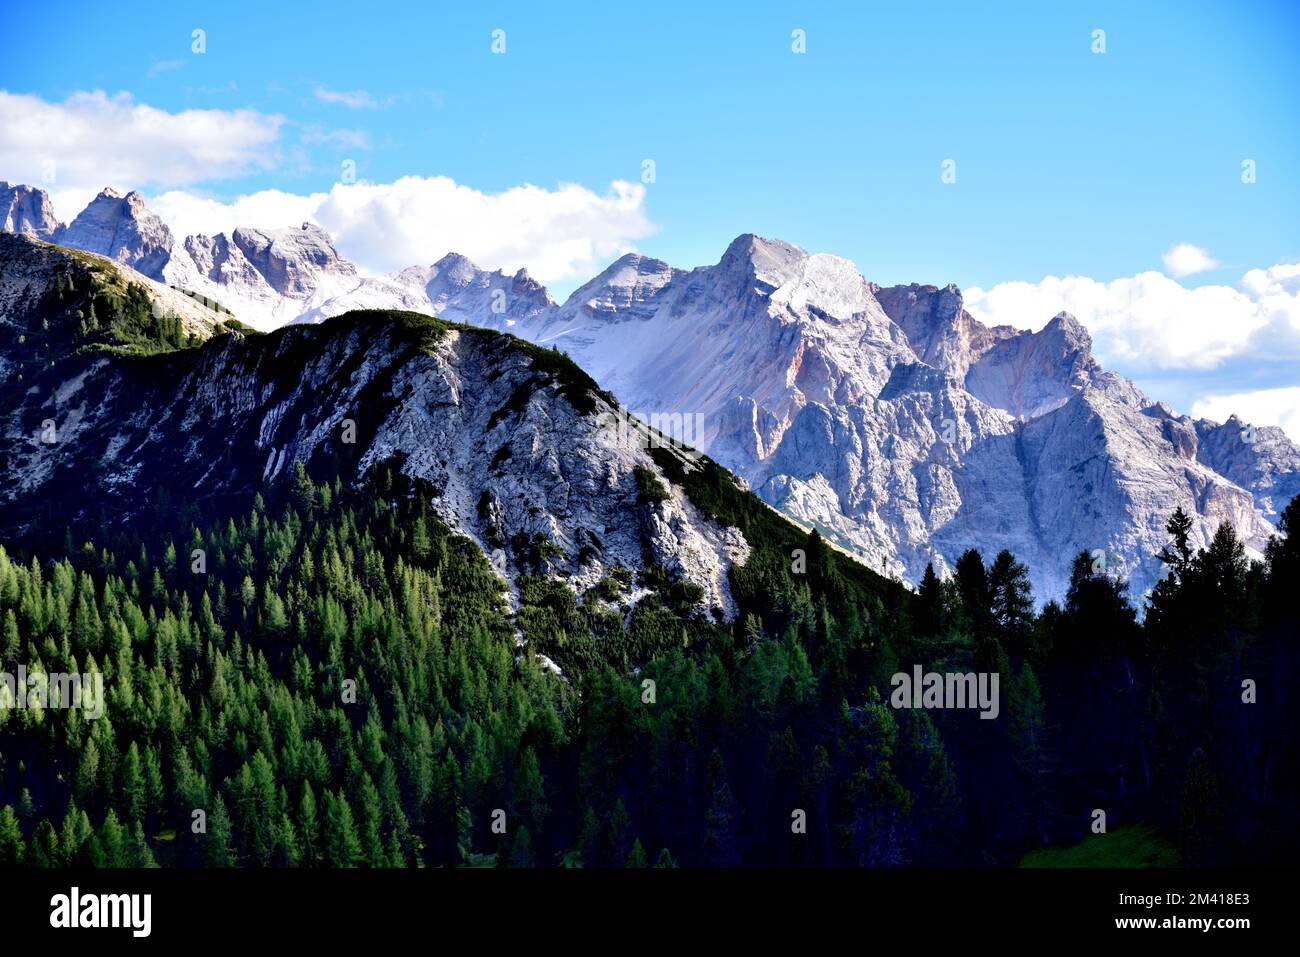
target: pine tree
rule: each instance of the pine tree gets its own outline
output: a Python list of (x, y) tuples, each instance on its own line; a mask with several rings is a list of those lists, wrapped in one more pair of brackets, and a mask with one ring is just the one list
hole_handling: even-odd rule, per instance
[(600, 832), (599, 823), (593, 808), (589, 804), (584, 814), (578, 837), (578, 850), (582, 866), (593, 869), (599, 865), (600, 845)]
[(323, 844), (323, 858), (325, 866), (335, 868), (349, 868), (358, 866), (364, 858), (363, 850), (357, 833), (351, 808), (343, 797), (327, 790), (324, 795), (325, 809)]
[(959, 557), (955, 567), (955, 578), (963, 605), (972, 624), (978, 631), (988, 626), (991, 616), (991, 599), (988, 575), (980, 553), (974, 549), (969, 549)]
[(97, 745), (93, 738), (84, 745), (78, 765), (75, 779), (74, 792), (77, 798), (84, 802), (93, 801), (97, 795), (100, 770), (100, 757)]
[(615, 802), (605, 824), (601, 857), (602, 865), (610, 867), (623, 867), (631, 850), (632, 837), (630, 817), (624, 801), (620, 796)]
[(62, 850), (64, 867), (85, 864), (84, 858), (87, 843), (93, 836), (94, 832), (85, 811), (78, 808), (71, 798), (59, 833), (59, 842)]
[(527, 826), (522, 824), (509, 843), (508, 865), (512, 868), (521, 869), (532, 868), (536, 866), (536, 859), (533, 851), (531, 835)]
[(933, 638), (943, 626), (943, 594), (941, 585), (932, 563), (928, 563), (918, 588), (915, 619), (915, 634), (922, 639)]
[(421, 562), (427, 561), (432, 549), (432, 542), (423, 516), (416, 518), (411, 535), (411, 546), (412, 554)]
[(301, 851), (294, 825), (287, 813), (283, 813), (273, 827), (273, 848), (271, 858), (271, 864), (276, 867), (297, 867), (301, 861)]
[(205, 853), (207, 866), (215, 868), (230, 868), (236, 865), (235, 855), (232, 843), (232, 824), (224, 800), (220, 795), (216, 795), (213, 801), (211, 813), (207, 815), (206, 829), (206, 844)]
[(303, 463), (299, 460), (295, 460), (293, 468), (292, 485), (290, 500), (296, 511), (305, 519), (311, 519), (316, 498), (315, 487), (307, 473)]
[(305, 784), (299, 804), (297, 822), (297, 832), (300, 837), (303, 862), (310, 866), (318, 864), (322, 858), (320, 840), (320, 825), (318, 820), (316, 803), (310, 782)]
[(152, 868), (157, 866), (150, 846), (145, 836), (142, 825), (137, 821), (133, 825), (131, 844), (132, 867), (139, 868)]
[(630, 869), (644, 869), (650, 866), (649, 864), (646, 852), (639, 839), (635, 839), (632, 849), (628, 857), (626, 866)]
[(0, 867), (14, 867), (23, 863), (25, 852), (25, 844), (17, 816), (11, 806), (6, 804), (0, 811)]
[(1034, 606), (1028, 568), (1016, 560), (1010, 551), (1003, 549), (996, 557), (989, 575), (989, 586), (991, 597), (991, 612), (998, 630), (998, 638), (1010, 654), (1019, 657), (1028, 651), (1034, 617)]
[(106, 813), (105, 818), (98, 835), (99, 843), (103, 853), (104, 866), (112, 868), (123, 868), (131, 866), (130, 851), (130, 837), (128, 831), (120, 822), (115, 811), (110, 808)]
[(139, 750), (137, 743), (133, 740), (130, 744), (122, 767), (121, 788), (121, 805), (128, 821), (135, 822), (142, 820), (145, 812), (146, 800), (145, 784)]
[(1192, 519), (1178, 506), (1165, 526), (1172, 539), (1171, 543), (1163, 547), (1157, 557), (1164, 563), (1170, 567), (1176, 578), (1181, 579), (1190, 564), (1193, 553), (1190, 543), (1190, 534), (1193, 527)]
[(59, 844), (58, 834), (48, 818), (42, 818), (35, 828), (26, 857), (27, 861), (31, 866), (39, 868), (48, 868), (65, 866)]

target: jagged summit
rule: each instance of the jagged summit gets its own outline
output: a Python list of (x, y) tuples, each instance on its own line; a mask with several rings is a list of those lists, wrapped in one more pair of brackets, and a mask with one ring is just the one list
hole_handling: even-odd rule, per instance
[(45, 191), (27, 186), (0, 181), (0, 231), (28, 235), (45, 240), (56, 241), (62, 227), (55, 215), (48, 195)]
[(433, 265), (438, 274), (444, 276), (449, 280), (467, 286), (482, 271), (467, 257), (454, 251), (446, 254)]
[(781, 276), (791, 264), (807, 258), (809, 254), (797, 246), (780, 240), (764, 238), (752, 233), (745, 233), (736, 237), (728, 246), (718, 264), (723, 269), (741, 268), (757, 276), (770, 275)]
[(650, 257), (629, 253), (621, 257), (599, 274), (574, 292), (565, 302), (563, 309), (566, 318), (594, 317), (612, 321), (627, 319), (645, 319), (651, 311), (642, 307), (656, 297), (658, 293), (682, 273), (667, 263)]
[(104, 188), (91, 202), (59, 235), (58, 240), (61, 244), (95, 253), (125, 264), (152, 278), (162, 280), (165, 268), (170, 261), (174, 243), (170, 229), (148, 209), (140, 193), (133, 191), (124, 195), (111, 188)]
[(1048, 322), (1043, 331), (1061, 336), (1063, 340), (1083, 349), (1090, 351), (1092, 343), (1091, 335), (1073, 314), (1063, 310), (1057, 314)]

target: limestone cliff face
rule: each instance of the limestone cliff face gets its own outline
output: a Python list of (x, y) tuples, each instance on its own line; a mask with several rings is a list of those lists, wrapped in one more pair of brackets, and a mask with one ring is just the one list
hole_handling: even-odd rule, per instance
[(56, 237), (60, 244), (98, 254), (131, 267), (150, 278), (160, 280), (164, 278), (164, 270), (171, 258), (174, 242), (170, 229), (146, 207), (142, 196), (134, 191), (124, 196), (111, 189), (105, 189)]
[(644, 257), (624, 257), (559, 308), (523, 327), (521, 334), (565, 349), (633, 409), (703, 413), (705, 451), (740, 474), (764, 499), (886, 571), (916, 581), (930, 561), (942, 572), (968, 547), (992, 556), (1006, 547), (1029, 565), (1040, 598), (1062, 596), (1074, 556), (1085, 550), (1144, 592), (1163, 572), (1154, 555), (1165, 540), (1164, 522), (1178, 505), (1197, 518), (1196, 543), (1205, 544), (1220, 521), (1230, 521), (1251, 548), (1262, 549), (1280, 509), (1300, 490), (1300, 452), (1280, 431), (1194, 421), (1152, 402), (1131, 382), (1098, 366), (1085, 328), (1068, 313), (1056, 316), (1037, 332), (985, 327), (966, 313), (957, 287), (909, 286), (882, 288), (866, 282), (847, 261), (752, 236), (741, 236), (716, 265), (683, 272)]
[(44, 191), (27, 186), (0, 181), (0, 231), (21, 234), (44, 240), (54, 241), (63, 227), (55, 216), (49, 197)]

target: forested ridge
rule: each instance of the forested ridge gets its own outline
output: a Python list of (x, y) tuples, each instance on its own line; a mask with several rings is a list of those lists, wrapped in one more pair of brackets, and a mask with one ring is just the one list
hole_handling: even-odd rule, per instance
[[(220, 495), (185, 494), (172, 474), (136, 489), (129, 524), (104, 511), (63, 531), (59, 517), (84, 476), (70, 467), (44, 501), (0, 548), (0, 671), (101, 674), (106, 695), (102, 718), (77, 710), (0, 707), (0, 866), (741, 866), (1005, 865), (1079, 845), (1102, 863), (1290, 863), (1296, 851), (1297, 739), (1295, 696), (1300, 500), (1289, 505), (1263, 562), (1251, 562), (1226, 524), (1203, 551), (1190, 546), (1191, 523), (1180, 511), (1170, 516), (1166, 579), (1145, 602), (1080, 554), (1065, 601), (1036, 611), (1025, 568), (1010, 554), (965, 553), (947, 581), (929, 572), (914, 593), (878, 575), (785, 520), (712, 461), (657, 447), (635, 472), (635, 508), (651, 514), (677, 486), (703, 515), (742, 531), (751, 553), (729, 576), (739, 614), (726, 622), (701, 603), (702, 590), (647, 559), (639, 569), (616, 567), (580, 595), (557, 573), (557, 543), (520, 533), (498, 543), (525, 572), (507, 583), (474, 542), (452, 533), (430, 507), (439, 492), (389, 460), (358, 476), (353, 456), (323, 455), (252, 493), (249, 480)], [(159, 370), (188, 346), (154, 323), (141, 290), (96, 306), (103, 285), (62, 276), (9, 348), (38, 345), (30, 370), (54, 384), (84, 347)], [(994, 672), (1001, 678), (997, 720), (972, 711), (894, 709), (890, 677), (917, 665), (930, 672)], [(579, 412), (613, 400), (561, 354), (501, 337), (501, 349), (524, 348), (539, 381), (551, 378)], [(407, 351), (427, 350), (450, 326), (416, 314), (366, 313), (331, 320), (399, 334)], [(266, 336), (269, 381), (298, 368), (275, 342)], [(217, 428), (198, 438), (216, 447), (250, 445)], [(1101, 810), (1109, 833), (1093, 833)]]
[[(1264, 562), (1250, 562), (1226, 524), (1204, 551), (1190, 548), (1186, 517), (1175, 513), (1164, 558), (1170, 570), (1141, 622), (1125, 586), (1079, 555), (1067, 600), (1036, 613), (1025, 570), (1011, 555), (964, 555), (948, 581), (928, 574), (915, 594), (880, 578), (780, 519), (707, 460), (695, 468), (657, 455), (667, 480), (682, 485), (700, 509), (742, 529), (754, 550), (731, 578), (740, 613), (732, 623), (706, 615), (693, 588), (658, 568), (618, 569), (582, 596), (549, 573), (545, 542), (514, 542), (532, 561), (513, 598), (476, 545), (451, 533), (429, 509), (429, 490), (386, 463), (353, 487), (298, 471), (290, 482), (266, 489), (241, 516), (198, 518), (160, 509), (149, 528), (65, 546), (63, 555), (0, 552), (0, 649), (5, 671), (102, 672), (108, 702), (99, 720), (74, 710), (0, 709), (0, 864), (36, 866), (704, 866), (1013, 865), (1029, 849), (1083, 842), (1101, 808), (1110, 829), (1145, 824), (1183, 864), (1290, 861), (1296, 848), (1296, 585), (1300, 580), (1300, 501), (1290, 504)], [(1003, 688), (999, 719), (982, 721), (977, 711), (897, 710), (889, 704), (890, 676), (916, 663), (935, 671), (997, 671)]]

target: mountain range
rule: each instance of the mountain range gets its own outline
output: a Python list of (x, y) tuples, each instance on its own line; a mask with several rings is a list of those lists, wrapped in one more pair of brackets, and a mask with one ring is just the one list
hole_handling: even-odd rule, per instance
[[(404, 310), (498, 331), (565, 352), (610, 396), (671, 433), (678, 423), (703, 423), (685, 438), (745, 481), (764, 501), (885, 573), (917, 582), (928, 564), (946, 573), (970, 547), (989, 557), (1006, 547), (1029, 567), (1039, 598), (1062, 596), (1076, 555), (1088, 551), (1095, 568), (1127, 577), (1139, 594), (1159, 580), (1166, 519), (1178, 506), (1193, 517), (1192, 544), (1205, 545), (1221, 522), (1230, 522), (1249, 549), (1262, 550), (1287, 502), (1300, 491), (1300, 451), (1280, 429), (1182, 416), (1095, 361), (1088, 331), (1070, 314), (1058, 314), (1037, 332), (984, 325), (969, 314), (955, 285), (874, 285), (845, 259), (746, 234), (732, 242), (717, 264), (687, 270), (644, 256), (626, 254), (559, 304), (529, 274), (485, 271), (455, 253), (387, 276), (364, 276), (316, 225), (177, 239), (137, 194), (104, 190), (69, 224), (58, 223), (44, 192), (0, 182), (0, 226), (26, 238), (20, 258), (29, 261), (38, 240), (97, 254), (155, 284), (196, 294), (259, 330), (289, 325), (269, 338), (238, 336), (191, 367), (168, 366), (182, 389), (153, 394), (145, 382), (105, 381), (100, 388), (113, 403), (79, 405), (74, 392), (27, 398), (23, 422), (53, 404), (84, 417), (105, 454), (131, 450), (123, 470), (163, 466), (152, 455), (179, 456), (199, 484), (255, 479), (247, 463), (234, 467), (190, 432), (199, 421), (259, 421), (247, 440), (267, 474), (318, 448), (365, 389), (379, 389), (385, 400), (369, 410), (372, 448), (417, 457), (420, 469), (446, 490), (446, 518), (483, 540), (493, 536), (474, 498), (489, 495), (485, 509), (511, 531), (554, 535), (573, 559), (584, 547), (577, 530), (607, 526), (601, 546), (628, 560), (641, 534), (615, 530), (587, 499), (602, 482), (627, 490), (640, 453), (613, 455), (572, 419), (530, 399), (504, 433), (493, 413), (529, 380), (527, 370), (495, 378), (477, 333), (453, 328), (419, 360), (380, 332), (328, 323), (318, 335), (301, 328), (356, 310)], [(742, 546), (723, 529), (704, 527), (680, 504), (660, 538), (662, 553), (725, 610), (725, 570)], [(39, 481), (46, 449), (10, 463), (6, 480), (24, 489)], [(263, 395), (245, 372), (284, 355), (294, 359)], [(527, 463), (503, 484), (484, 463), (505, 451)], [(133, 434), (119, 423), (146, 421), (153, 402), (157, 420)], [(454, 440), (442, 413), (458, 417)]]

